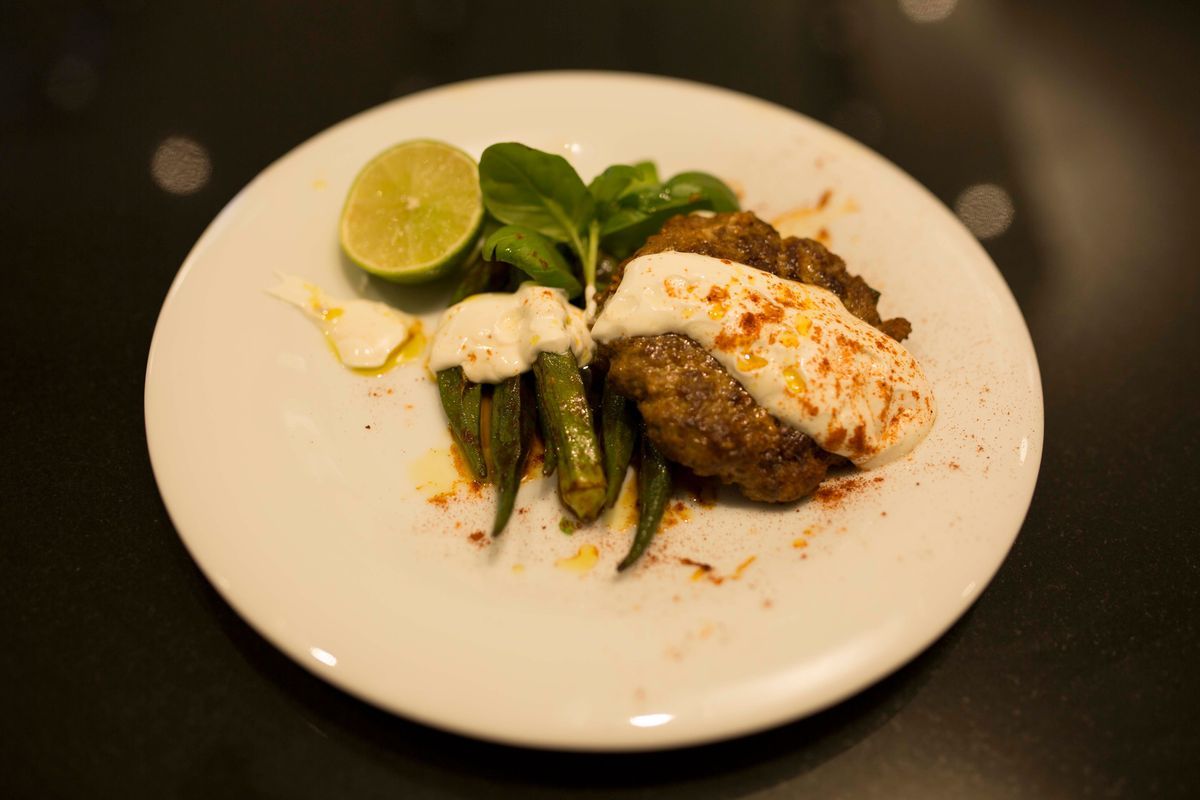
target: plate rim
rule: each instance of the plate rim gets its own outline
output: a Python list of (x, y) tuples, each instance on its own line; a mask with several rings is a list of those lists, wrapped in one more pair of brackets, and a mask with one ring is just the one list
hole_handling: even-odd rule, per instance
[[(1032, 503), (1044, 453), (1045, 401), (1037, 353), (1024, 314), (998, 266), (976, 238), (970, 235), (940, 199), (906, 171), (862, 143), (795, 109), (736, 90), (689, 79), (638, 72), (597, 70), (549, 70), (498, 74), (438, 85), (366, 108), (314, 134), (270, 162), (232, 196), (193, 243), (170, 284), (157, 315), (147, 356), (142, 401), (147, 448), (157, 487), (169, 519), (185, 549), (210, 585), (249, 627), (309, 673), (357, 699), (423, 725), (494, 743), (570, 752), (635, 752), (694, 746), (729, 739), (772, 728), (821, 712), (860, 692), (911, 663), (957, 623), (986, 590), (1005, 561), (1022, 530)], [(685, 88), (715, 94), (801, 119), (876, 167), (886, 170), (936, 205), (953, 224), (963, 229), (977, 258), (982, 258), (990, 266), (989, 283), (1016, 313), (1021, 340), (1014, 343), (1028, 360), (1036, 412), (1033, 421), (1027, 484), (1021, 491), (1023, 510), (1002, 555), (991, 565), (979, 591), (964, 600), (947, 619), (900, 660), (876, 661), (856, 679), (819, 703), (781, 704), (777, 713), (694, 730), (671, 726), (639, 730), (640, 736), (618, 741), (563, 741), (560, 736), (496, 731), (422, 714), (357, 685), (338, 670), (320, 671), (310, 658), (303, 658), (285, 636), (275, 634), (221, 585), (197, 544), (186, 535), (168, 500), (160, 474), (161, 452), (156, 456), (149, 401), (155, 361), (162, 344), (163, 319), (169, 314), (204, 248), (238, 210), (247, 195), (296, 154), (373, 115), (400, 104), (437, 93), (511, 82), (567, 80), (631, 81), (658, 85), (664, 89)]]

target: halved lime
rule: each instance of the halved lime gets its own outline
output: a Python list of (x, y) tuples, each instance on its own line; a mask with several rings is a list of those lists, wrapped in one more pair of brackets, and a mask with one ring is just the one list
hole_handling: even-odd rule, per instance
[(360, 171), (349, 192), (340, 219), (339, 236), (342, 249), (353, 262), (368, 272), (394, 282), (417, 283), (432, 281), (457, 266), (473, 246), (482, 221), (483, 209), (477, 164), (468, 154), (446, 143), (430, 140), (417, 140), (400, 143), (377, 155)]

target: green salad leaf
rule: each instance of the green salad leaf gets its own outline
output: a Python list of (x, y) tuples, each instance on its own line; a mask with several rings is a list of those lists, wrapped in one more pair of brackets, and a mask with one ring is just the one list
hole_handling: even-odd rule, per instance
[[(602, 216), (600, 235), (603, 248), (618, 258), (624, 258), (642, 245), (649, 236), (657, 232), (666, 220), (674, 216), (700, 210), (720, 212), (740, 210), (736, 195), (722, 182), (708, 173), (692, 171), (678, 174), (662, 184), (645, 180), (630, 180), (617, 194), (615, 200), (605, 202), (600, 208), (608, 212)], [(629, 172), (622, 171), (614, 174), (613, 183), (618, 176), (629, 177)]]
[(646, 161), (631, 165), (612, 165), (594, 179), (588, 187), (596, 203), (596, 216), (602, 223), (619, 210), (619, 203), (622, 198), (645, 188), (656, 187), (659, 183), (657, 169), (653, 162)]
[(481, 188), (485, 205), (490, 213), (502, 222), (531, 229), (555, 241), (569, 243), (578, 254), (585, 250), (580, 238), (581, 233), (594, 216), (594, 200), (577, 173), (564, 158), (515, 143), (500, 143), (488, 147), (482, 154), (479, 165)]
[(539, 284), (566, 290), (568, 297), (575, 297), (582, 293), (583, 287), (554, 243), (534, 230), (516, 225), (506, 225), (493, 233), (484, 243), (482, 254), (485, 259), (504, 262), (519, 269)]

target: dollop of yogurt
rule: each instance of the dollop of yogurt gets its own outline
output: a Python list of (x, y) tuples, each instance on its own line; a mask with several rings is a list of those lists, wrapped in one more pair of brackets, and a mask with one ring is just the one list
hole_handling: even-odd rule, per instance
[(687, 336), (705, 348), (759, 403), (779, 420), (811, 436), (825, 450), (845, 456), (859, 467), (872, 468), (907, 454), (928, 434), (936, 414), (932, 391), (918, 362), (902, 345), (851, 314), (836, 295), (819, 287), (792, 281), (743, 264), (690, 253), (664, 252), (641, 256), (627, 264), (621, 282), (591, 328), (594, 339), (604, 344), (620, 338), (674, 333)]
[(372, 369), (385, 366), (393, 353), (410, 339), (419, 323), (415, 318), (380, 302), (359, 299), (343, 300), (331, 296), (319, 287), (296, 276), (279, 274), (280, 283), (267, 290), (270, 294), (298, 308), (320, 328), (344, 365), (356, 369)]
[(431, 342), (429, 368), (435, 372), (461, 365), (466, 379), (478, 383), (496, 383), (529, 370), (540, 352), (562, 353), (571, 350), (581, 366), (589, 363), (595, 353), (595, 345), (589, 332), (584, 311), (570, 304), (565, 290), (525, 283), (514, 293), (484, 293), (471, 296), (447, 309), (442, 316)]

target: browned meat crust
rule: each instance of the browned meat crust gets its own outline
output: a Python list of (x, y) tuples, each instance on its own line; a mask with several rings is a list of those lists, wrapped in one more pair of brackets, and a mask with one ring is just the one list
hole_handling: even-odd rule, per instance
[(686, 252), (727, 259), (768, 271), (788, 279), (819, 286), (836, 294), (851, 313), (901, 342), (911, 332), (911, 325), (903, 317), (882, 321), (876, 306), (880, 295), (860, 277), (850, 273), (842, 259), (816, 240), (791, 237), (783, 239), (774, 228), (750, 212), (735, 212), (710, 216), (692, 215), (677, 216), (668, 220), (658, 234), (649, 237), (643, 247), (619, 265), (601, 303), (619, 285), (625, 265), (640, 255), (669, 251)]
[(636, 401), (647, 426), (647, 433), (666, 457), (702, 475), (719, 477), (724, 482), (737, 484), (749, 499), (779, 502), (797, 499), (815, 490), (832, 462), (841, 460), (820, 449), (811, 438), (776, 420), (703, 348), (687, 337), (672, 334), (631, 338), (615, 343), (609, 375), (618, 391)]
[[(664, 335), (617, 340), (606, 349), (615, 389), (636, 401), (650, 436), (666, 456), (702, 475), (720, 477), (723, 481), (736, 484), (750, 500), (791, 502), (815, 490), (830, 466), (844, 461), (820, 449), (812, 439), (775, 419), (699, 345), (682, 335)], [(633, 256), (618, 266), (606, 297), (617, 287), (628, 260), (644, 254), (672, 250), (734, 260), (795, 280), (821, 286), (837, 294), (852, 313), (900, 341), (908, 335), (911, 325), (901, 318), (882, 321), (876, 308), (879, 294), (860, 278), (848, 272), (843, 261), (815, 240), (782, 237), (769, 225), (748, 211), (706, 217), (697, 215), (674, 217)]]
[(836, 294), (850, 312), (898, 341), (903, 341), (911, 331), (911, 324), (904, 318), (882, 320), (876, 308), (880, 293), (871, 287), (860, 277), (850, 273), (842, 259), (815, 240), (790, 237), (782, 241), (783, 252), (772, 271), (782, 277), (822, 287)]

